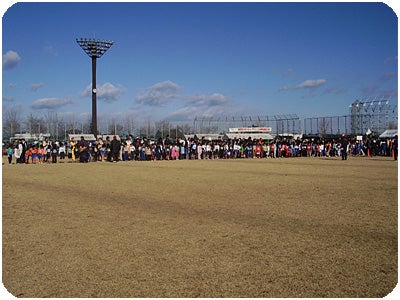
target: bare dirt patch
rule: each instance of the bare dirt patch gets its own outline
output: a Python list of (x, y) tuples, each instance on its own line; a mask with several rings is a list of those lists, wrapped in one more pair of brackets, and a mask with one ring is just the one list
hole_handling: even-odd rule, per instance
[(397, 283), (398, 232), (397, 163), (388, 159), (351, 158), (347, 160), (300, 158), (299, 159), (129, 162), (76, 164), (72, 163), (41, 165), (3, 165), (2, 205), (3, 231), (3, 284), (13, 296), (24, 297), (305, 297), (382, 297), (390, 293)]

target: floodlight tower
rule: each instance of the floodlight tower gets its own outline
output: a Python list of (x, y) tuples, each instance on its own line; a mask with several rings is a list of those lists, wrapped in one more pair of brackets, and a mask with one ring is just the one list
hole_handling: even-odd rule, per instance
[(97, 96), (96, 83), (96, 62), (97, 58), (99, 58), (112, 46), (114, 42), (110, 40), (105, 40), (81, 38), (75, 40), (80, 46), (92, 60), (92, 117), (91, 130), (93, 134), (97, 137), (97, 99), (96, 94)]

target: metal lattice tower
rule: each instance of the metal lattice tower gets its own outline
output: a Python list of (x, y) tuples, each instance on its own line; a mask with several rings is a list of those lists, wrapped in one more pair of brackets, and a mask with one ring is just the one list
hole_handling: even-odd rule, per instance
[(380, 99), (368, 99), (356, 100), (349, 106), (350, 110), (351, 118), (351, 133), (363, 135), (369, 130), (370, 130), (379, 134), (393, 126), (395, 122), (394, 117), (396, 110), (397, 106), (391, 106), (389, 101), (390, 97), (383, 97)]

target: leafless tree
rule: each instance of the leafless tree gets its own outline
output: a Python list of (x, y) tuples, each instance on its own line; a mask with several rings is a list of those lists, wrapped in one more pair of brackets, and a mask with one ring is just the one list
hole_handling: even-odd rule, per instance
[(319, 133), (321, 137), (327, 136), (328, 130), (331, 126), (331, 122), (328, 118), (324, 117), (319, 119)]
[(28, 116), (27, 117), (25, 122), (25, 126), (28, 132), (32, 134), (38, 134), (42, 133), (46, 130), (46, 126), (44, 121), (43, 118), (38, 117), (34, 116), (32, 113)]
[(3, 134), (4, 136), (13, 137), (16, 132), (20, 132), (21, 130), (21, 125), (20, 108), (17, 106), (13, 106), (11, 107), (10, 107), (4, 111), (3, 112)]
[(122, 124), (118, 123), (116, 119), (112, 119), (108, 126), (108, 133), (112, 134), (119, 135), (121, 134), (124, 128), (124, 126)]

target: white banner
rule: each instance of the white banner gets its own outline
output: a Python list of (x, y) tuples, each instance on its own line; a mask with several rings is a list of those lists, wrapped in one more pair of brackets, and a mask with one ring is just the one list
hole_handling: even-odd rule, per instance
[(272, 130), (272, 128), (270, 127), (242, 127), (240, 128), (229, 128), (229, 132), (236, 133), (260, 133), (271, 132)]

